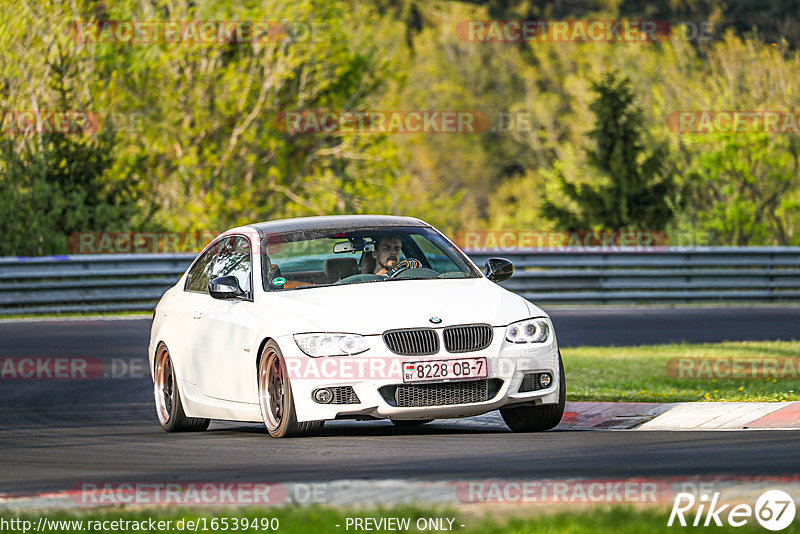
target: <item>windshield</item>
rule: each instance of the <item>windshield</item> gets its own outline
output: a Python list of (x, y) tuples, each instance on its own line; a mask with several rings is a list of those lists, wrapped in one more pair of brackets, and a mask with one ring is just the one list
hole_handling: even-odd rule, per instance
[(410, 227), (376, 228), (363, 228), (354, 230), (299, 232), (268, 235), (265, 240), (262, 274), (264, 291), (303, 289), (324, 286), (417, 279), (470, 278), (481, 277), (461, 252), (435, 231), (429, 228)]

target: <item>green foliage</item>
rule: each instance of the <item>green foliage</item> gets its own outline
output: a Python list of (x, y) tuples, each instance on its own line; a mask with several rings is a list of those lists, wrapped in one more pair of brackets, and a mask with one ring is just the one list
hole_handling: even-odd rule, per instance
[(574, 184), (566, 179), (558, 167), (555, 174), (567, 199), (577, 206), (576, 212), (549, 198), (543, 199), (542, 210), (544, 216), (555, 221), (560, 229), (573, 231), (600, 228), (604, 229), (663, 230), (671, 219), (670, 197), (675, 189), (672, 177), (665, 173), (663, 162), (667, 151), (660, 145), (648, 151), (642, 138), (643, 114), (635, 105), (629, 79), (619, 77), (612, 72), (607, 74), (601, 81), (592, 84), (592, 89), (598, 96), (589, 108), (595, 116), (595, 127), (587, 136), (597, 145), (586, 152), (588, 162), (598, 173), (607, 178), (607, 183), (595, 186)]
[[(791, 363), (800, 348), (799, 342), (771, 342), (726, 342), (711, 344), (680, 344), (628, 347), (576, 347), (563, 349), (564, 365), (569, 378), (568, 401), (614, 402), (681, 402), (712, 401), (755, 402), (800, 401), (800, 377), (791, 374), (796, 365)], [(713, 362), (718, 358), (730, 362), (788, 361), (790, 365), (785, 375), (778, 378), (772, 376), (762, 377), (715, 378), (714, 373), (700, 366), (683, 377), (668, 372), (678, 359), (690, 358)], [(741, 363), (743, 367), (749, 369), (750, 364)], [(778, 369), (784, 369), (784, 363), (780, 363)]]
[[(266, 2), (125, 0), (56, 0), (0, 9), (0, 110), (78, 110), (139, 117), (134, 130), (67, 135), (0, 135), (0, 227), (7, 235), (0, 254), (66, 253), (66, 236), (75, 231), (216, 230), (256, 220), (335, 213), (394, 213), (423, 217), (448, 232), (487, 228), (516, 230), (593, 227), (659, 229), (668, 221), (678, 231), (705, 232), (711, 245), (800, 244), (800, 180), (796, 135), (681, 135), (668, 129), (668, 117), (678, 110), (795, 110), (800, 104), (800, 58), (793, 48), (791, 4), (777, 4), (759, 12), (730, 1), (673, 2), (657, 6), (636, 0), (573, 2), (473, 2), (270, 0)], [(668, 20), (712, 20), (739, 33), (716, 33), (713, 42), (613, 43), (482, 43), (463, 40), (454, 29), (464, 20), (647, 17)], [(70, 22), (80, 20), (228, 20), (279, 21), (287, 30), (283, 36), (261, 42), (153, 43), (80, 43), (70, 33)], [(337, 131), (312, 134), (289, 133), (280, 123), (283, 111), (455, 110), (485, 113), (492, 125), (483, 133), (374, 134)], [(629, 83), (592, 85), (607, 72), (624, 73)], [(768, 31), (787, 35), (788, 41), (761, 42)], [(762, 33), (748, 34), (753, 22)], [(781, 21), (771, 29), (762, 20)]]
[[(86, 75), (84, 62), (64, 36), (43, 37), (33, 33), (28, 43), (15, 42), (0, 64), (0, 70), (5, 76), (2, 112), (4, 130), (0, 139), (0, 205), (4, 208), (0, 223), (0, 231), (4, 237), (0, 244), (0, 255), (40, 255), (66, 252), (69, 234), (89, 229), (126, 230), (139, 212), (137, 203), (142, 196), (142, 184), (134, 180), (115, 179), (109, 175), (118, 141), (117, 134), (110, 126), (94, 134), (90, 126), (84, 134), (75, 125), (66, 133), (48, 132), (45, 125), (41, 131), (23, 132), (18, 129), (22, 122), (14, 118), (16, 112), (31, 109), (25, 104), (32, 101), (46, 123), (56, 112), (91, 112), (90, 99), (82, 94), (81, 77)], [(27, 17), (23, 16), (4, 20), (3, 29), (24, 25)], [(16, 36), (7, 31), (0, 33), (0, 39)], [(47, 22), (52, 22), (58, 13), (48, 12)], [(25, 79), (39, 83), (19, 83)], [(46, 42), (49, 48), (41, 49)]]
[(747, 0), (673, 0), (666, 2), (653, 2), (646, 0), (624, 0), (619, 3), (618, 12), (622, 18), (647, 18), (655, 20), (686, 21), (707, 21), (713, 23), (716, 35), (723, 35), (727, 29), (735, 30), (738, 35), (752, 35), (768, 43), (787, 42), (794, 48), (800, 47), (800, 3), (796, 0), (781, 0), (773, 2), (758, 3)]
[[(375, 46), (353, 35), (358, 32), (343, 2), (304, 1), (244, 8), (233, 2), (200, 3), (176, 2), (176, 13), (159, 14), (165, 20), (278, 20), (304, 29), (302, 33), (266, 42), (240, 43), (224, 48), (216, 43), (163, 47), (156, 56), (159, 69), (150, 68), (152, 61), (141, 55), (144, 51), (124, 45), (98, 45), (96, 50), (119, 66), (136, 65), (135, 74), (118, 81), (124, 95), (146, 94), (145, 134), (131, 142), (151, 155), (151, 173), (162, 181), (157, 185), (163, 202), (172, 208), (161, 214), (168, 226), (188, 228), (226, 227), (256, 220), (292, 216), (347, 212), (359, 208), (365, 199), (354, 199), (352, 183), (367, 180), (385, 195), (397, 171), (386, 167), (380, 152), (373, 147), (386, 144), (378, 137), (349, 135), (338, 132), (318, 134), (295, 134), (281, 129), (281, 113), (311, 110), (356, 110), (368, 108), (389, 72), (390, 61), (380, 56)], [(118, 3), (110, 15), (113, 19), (153, 19), (131, 3)], [(368, 177), (360, 174), (363, 160), (373, 160)]]
[(0, 182), (0, 204), (10, 207), (9, 213), (0, 219), (0, 232), (5, 237), (0, 243), (0, 255), (26, 255), (31, 256), (64, 252), (70, 234), (89, 228), (102, 228), (110, 230), (122, 230), (135, 213), (138, 194), (135, 183), (125, 182), (109, 183), (103, 178), (111, 163), (111, 154), (114, 144), (114, 133), (106, 133), (93, 139), (76, 139), (60, 134), (51, 133), (17, 143), (7, 139), (0, 143), (0, 156), (3, 162), (3, 173)]
[(770, 134), (725, 135), (708, 151), (701, 154), (688, 177), (692, 184), (692, 198), (690, 203), (694, 208), (687, 215), (695, 218), (696, 226), (710, 233), (715, 241), (741, 246), (763, 243), (773, 238), (781, 245), (797, 244), (797, 239), (791, 239), (790, 234), (800, 212), (800, 203), (786, 195), (797, 187), (798, 170), (798, 141), (792, 138), (771, 139)]

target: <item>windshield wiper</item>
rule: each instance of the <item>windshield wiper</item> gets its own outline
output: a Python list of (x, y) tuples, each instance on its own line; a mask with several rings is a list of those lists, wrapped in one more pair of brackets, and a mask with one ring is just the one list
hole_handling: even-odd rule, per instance
[(424, 277), (419, 277), (405, 276), (403, 277), (388, 277), (387, 276), (386, 281), (409, 280), (431, 280), (440, 279), (437, 277), (432, 277), (428, 276)]
[(321, 287), (328, 287), (336, 285), (338, 285), (334, 283), (330, 283), (332, 284), (318, 284), (310, 285), (298, 286), (289, 290), (290, 291), (303, 289), (307, 289)]
[(335, 283), (319, 284), (300, 286), (294, 288), (288, 291), (294, 290), (301, 289), (308, 289), (322, 287), (342, 286), (355, 285), (373, 282), (381, 282), (385, 280), (365, 280), (358, 282), (353, 282), (345, 284)]

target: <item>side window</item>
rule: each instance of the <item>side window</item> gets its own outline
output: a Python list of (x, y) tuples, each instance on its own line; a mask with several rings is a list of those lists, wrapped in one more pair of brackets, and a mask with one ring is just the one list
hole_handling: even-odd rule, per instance
[(207, 292), (208, 285), (211, 271), (218, 248), (218, 244), (214, 244), (196, 261), (189, 273), (185, 289), (188, 291)]
[(249, 241), (243, 237), (237, 236), (224, 239), (220, 242), (217, 256), (210, 277), (211, 279), (223, 276), (235, 276), (239, 282), (239, 286), (247, 293), (248, 297), (252, 296), (251, 290), (252, 270), (251, 254)]

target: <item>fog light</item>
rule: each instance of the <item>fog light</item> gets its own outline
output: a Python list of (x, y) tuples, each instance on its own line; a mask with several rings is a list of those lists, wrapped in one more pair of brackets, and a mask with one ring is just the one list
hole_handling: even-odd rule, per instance
[(552, 381), (552, 376), (548, 373), (542, 373), (540, 376), (540, 383), (543, 388), (548, 388), (550, 385)]
[(331, 390), (327, 388), (321, 388), (323, 389), (318, 389), (314, 391), (313, 396), (314, 400), (318, 403), (327, 404), (331, 402), (333, 398), (333, 394)]

